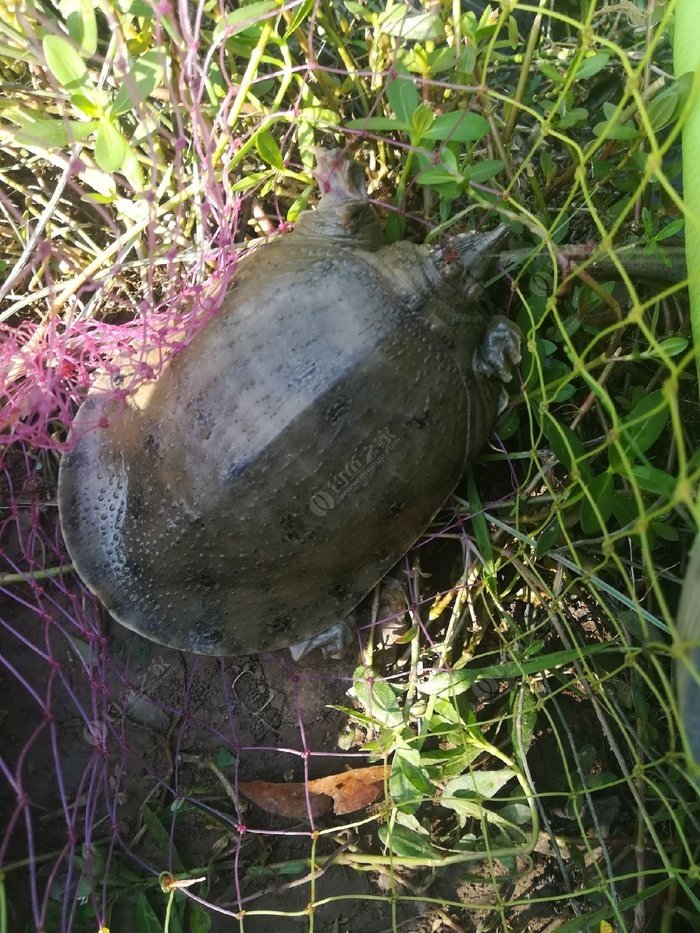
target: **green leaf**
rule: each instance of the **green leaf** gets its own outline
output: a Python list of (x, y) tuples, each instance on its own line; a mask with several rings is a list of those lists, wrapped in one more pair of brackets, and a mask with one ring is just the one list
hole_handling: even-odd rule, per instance
[(297, 7), (296, 12), (291, 22), (284, 35), (284, 41), (287, 41), (301, 25), (310, 14), (316, 5), (316, 0), (305, 0)]
[(259, 185), (268, 180), (274, 177), (274, 174), (268, 170), (260, 172), (249, 172), (232, 186), (231, 190), (234, 192), (240, 192)]
[(397, 77), (388, 81), (386, 87), (387, 98), (398, 120), (410, 124), (414, 113), (420, 104), (420, 95), (412, 80), (399, 74)]
[(3, 115), (18, 125), (0, 124), (0, 130), (6, 132), (21, 146), (28, 146), (42, 149), (65, 148), (74, 142), (82, 139), (94, 132), (97, 126), (95, 121), (80, 121), (55, 118), (41, 117), (38, 111), (16, 107), (3, 111)]
[(502, 160), (494, 159), (484, 159), (470, 166), (470, 175), (469, 179), (470, 183), (484, 183), (501, 172), (505, 164)]
[(424, 797), (432, 797), (434, 789), (422, 764), (420, 752), (416, 749), (406, 746), (397, 749), (392, 762), (392, 770), (389, 783), (389, 792), (396, 806), (404, 812), (414, 813), (423, 802)]
[(607, 122), (600, 122), (593, 127), (593, 132), (595, 136), (601, 136), (608, 139), (622, 141), (630, 141), (639, 138), (639, 130), (632, 122), (619, 123), (617, 119), (613, 119)]
[(369, 117), (365, 118), (352, 120), (346, 123), (347, 127), (353, 129), (382, 132), (394, 130), (403, 132), (410, 134), (412, 128), (410, 123), (383, 117)]
[(225, 14), (215, 27), (212, 39), (217, 40), (225, 33), (227, 39), (253, 27), (260, 28), (263, 21), (268, 18), (268, 14), (274, 11), (279, 11), (279, 7), (275, 0), (260, 0)]
[(255, 138), (255, 146), (258, 153), (264, 162), (276, 169), (281, 169), (284, 165), (284, 161), (282, 153), (277, 143), (271, 134), (269, 130), (265, 129), (258, 133)]
[(388, 245), (402, 239), (405, 231), (406, 221), (405, 215), (395, 212), (391, 212), (387, 217), (385, 223), (385, 243)]
[(44, 54), (48, 68), (60, 84), (69, 91), (76, 91), (81, 88), (92, 87), (92, 83), (85, 63), (70, 42), (60, 36), (54, 35), (45, 35), (42, 42)]
[(441, 859), (443, 854), (430, 843), (428, 836), (394, 822), (393, 826), (381, 826), (378, 832), (381, 842), (385, 845), (397, 856), (421, 858), (430, 861), (437, 859)]
[(491, 770), (475, 771), (465, 774), (453, 779), (446, 784), (440, 799), (443, 806), (454, 808), (454, 801), (450, 798), (491, 798), (496, 795), (501, 788), (515, 777), (515, 772), (508, 767), (495, 771)]
[(561, 534), (561, 528), (558, 521), (554, 519), (549, 524), (538, 536), (537, 539), (535, 552), (537, 557), (541, 557), (549, 551), (557, 542)]
[(610, 52), (599, 52), (586, 57), (581, 63), (575, 74), (574, 80), (584, 80), (597, 74), (606, 67), (610, 57)]
[(398, 3), (385, 13), (379, 15), (377, 21), (380, 33), (419, 42), (438, 41), (445, 37), (445, 29), (441, 18), (438, 13), (427, 12), (421, 13), (413, 12), (410, 6), (402, 3)]
[(222, 768), (234, 766), (238, 760), (238, 756), (226, 748), (221, 747), (218, 751), (215, 760), (217, 767)]
[(531, 744), (538, 715), (538, 703), (537, 698), (527, 684), (523, 684), (511, 693), (510, 703), (511, 721), (511, 742), (520, 760), (524, 759)]
[[(659, 350), (671, 358), (679, 355), (687, 349), (689, 342), (687, 338), (679, 337), (669, 337), (659, 342)], [(660, 354), (652, 347), (648, 355), (658, 356)]]
[(445, 140), (461, 142), (477, 141), (485, 137), (491, 128), (488, 122), (481, 114), (472, 112), (458, 111), (439, 115), (434, 120), (431, 127), (424, 135), (425, 139)]
[(83, 54), (88, 57), (94, 55), (97, 47), (97, 27), (94, 0), (61, 0), (59, 8), (65, 20), (69, 35)]
[(444, 671), (428, 676), (426, 680), (418, 682), (416, 690), (427, 695), (455, 696), (465, 692), (477, 681), (485, 679), (511, 679), (546, 671), (554, 670), (584, 656), (607, 652), (618, 653), (618, 649), (605, 644), (586, 646), (585, 650), (573, 648), (541, 655), (531, 659), (508, 662), (492, 666), (454, 671)]
[(621, 425), (621, 443), (629, 457), (640, 457), (651, 447), (660, 436), (668, 425), (669, 419), (668, 407), (661, 390), (655, 390), (639, 402)]
[(426, 133), (429, 129), (434, 121), (434, 115), (432, 110), (428, 104), (420, 104), (416, 109), (411, 119), (412, 131), (412, 141), (414, 145), (419, 145), (424, 138)]
[[(609, 470), (594, 476), (583, 484), (588, 494), (584, 494), (581, 501), (580, 522), (583, 532), (587, 535), (594, 535), (604, 532), (606, 523), (612, 514), (615, 494), (613, 473)], [(600, 517), (599, 519), (591, 500), (596, 503)]]
[(368, 714), (375, 720), (392, 728), (403, 723), (403, 716), (394, 691), (388, 683), (379, 679), (373, 670), (360, 666), (353, 675), (353, 689), (356, 697)]
[(684, 228), (684, 218), (677, 218), (665, 226), (654, 236), (654, 242), (658, 242), (676, 235)]
[(586, 453), (580, 438), (566, 425), (547, 418), (543, 420), (543, 429), (555, 456), (571, 474), (576, 468), (580, 473), (581, 477), (589, 481), (592, 477), (590, 466), (586, 461)]
[(142, 893), (136, 898), (136, 916), (138, 933), (163, 933), (163, 928), (155, 912), (148, 901), (146, 895)]
[(104, 172), (111, 173), (120, 169), (124, 161), (128, 146), (128, 142), (119, 130), (109, 120), (105, 119), (100, 122), (96, 137), (94, 154), (96, 163)]
[(124, 78), (111, 107), (112, 115), (117, 116), (137, 107), (151, 95), (157, 86), (161, 83), (163, 75), (163, 53), (158, 50), (149, 50), (134, 61), (128, 73)]
[(672, 122), (679, 109), (679, 102), (687, 97), (688, 89), (684, 82), (675, 82), (654, 96), (647, 104), (647, 114), (653, 130), (657, 132)]
[(437, 167), (426, 169), (420, 172), (416, 179), (419, 184), (431, 185), (452, 184), (461, 182), (461, 177), (457, 177), (443, 168)]
[(671, 499), (674, 493), (676, 486), (676, 478), (662, 470), (646, 464), (635, 464), (632, 469), (632, 473), (639, 487), (644, 490), (658, 496), (662, 496), (667, 499)]

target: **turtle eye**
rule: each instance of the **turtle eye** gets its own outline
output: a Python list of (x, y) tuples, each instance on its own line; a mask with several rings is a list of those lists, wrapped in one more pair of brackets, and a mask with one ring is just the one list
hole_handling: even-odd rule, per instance
[(478, 303), (482, 298), (485, 292), (482, 282), (471, 279), (467, 281), (465, 291), (465, 297), (468, 303)]
[(449, 260), (444, 263), (442, 270), (443, 277), (448, 281), (454, 283), (460, 279), (464, 270), (460, 261), (449, 261)]

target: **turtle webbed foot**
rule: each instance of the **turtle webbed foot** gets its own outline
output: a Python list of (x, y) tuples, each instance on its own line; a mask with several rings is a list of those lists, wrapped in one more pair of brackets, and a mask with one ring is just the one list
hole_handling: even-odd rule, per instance
[(520, 329), (513, 323), (503, 316), (497, 316), (491, 320), (479, 346), (475, 349), (473, 364), (474, 371), (476, 375), (492, 379), (498, 379), (503, 382), (510, 382), (512, 375), (512, 369), (521, 359), (521, 343), (522, 335)]

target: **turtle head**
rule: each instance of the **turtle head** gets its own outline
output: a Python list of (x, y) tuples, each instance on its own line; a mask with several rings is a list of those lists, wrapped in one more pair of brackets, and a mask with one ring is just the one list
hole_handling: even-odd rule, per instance
[(492, 231), (484, 233), (472, 232), (461, 234), (453, 238), (448, 245), (435, 248), (432, 252), (432, 258), (442, 277), (464, 296), (469, 303), (476, 303), (482, 297), (484, 280), (495, 266), (500, 251), (508, 240), (510, 230), (502, 224)]
[(294, 233), (308, 238), (321, 239), (372, 251), (379, 249), (383, 242), (381, 226), (367, 199), (364, 167), (349, 158), (347, 152), (341, 149), (324, 149), (316, 146), (313, 151), (317, 163), (314, 172), (322, 196), (315, 211), (306, 211), (299, 216)]

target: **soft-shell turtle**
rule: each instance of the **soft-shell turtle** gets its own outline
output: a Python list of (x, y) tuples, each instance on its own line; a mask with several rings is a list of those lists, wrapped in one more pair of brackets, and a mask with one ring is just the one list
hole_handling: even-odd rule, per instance
[(245, 258), (220, 312), (162, 372), (123, 402), (93, 390), (80, 408), (71, 431), (75, 446), (61, 459), (59, 505), (64, 538), (79, 575), (120, 623), (162, 644), (203, 654), (226, 655), (280, 648), (318, 633), (349, 613), (419, 537), (454, 488), (465, 467), (483, 445), (496, 418), (510, 362), (518, 358), (519, 334), (503, 317), (489, 320), (479, 305), (482, 278), (505, 231), (462, 236), (450, 257), (406, 241), (383, 247), (380, 225), (366, 200), (363, 171), (337, 151), (319, 152), (317, 173), (323, 194), (317, 209), (301, 215), (293, 232), (270, 241)]

